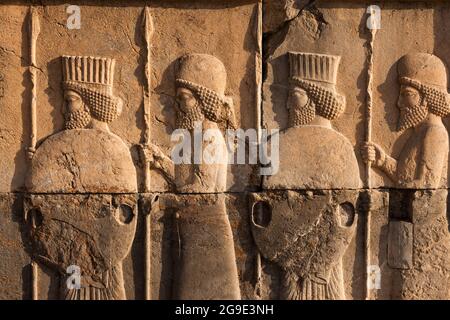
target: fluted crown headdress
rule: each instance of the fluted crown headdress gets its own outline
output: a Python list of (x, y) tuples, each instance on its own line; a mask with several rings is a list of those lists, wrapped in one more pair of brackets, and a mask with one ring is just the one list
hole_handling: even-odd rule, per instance
[(290, 73), (291, 78), (298, 78), (304, 80), (321, 82), (335, 85), (337, 80), (337, 74), (340, 61), (340, 56), (311, 53), (288, 52), (289, 57)]
[(77, 92), (88, 106), (91, 113), (96, 119), (107, 123), (111, 122), (118, 117), (121, 111), (122, 102), (121, 99), (113, 95), (113, 84), (115, 60), (110, 58), (83, 56), (62, 56), (63, 81), (64, 89)]
[(337, 78), (337, 74), (340, 61), (340, 57), (331, 55), (309, 53), (289, 52), (290, 78), (290, 82), (295, 86), (302, 88), (307, 92), (309, 97), (315, 104), (315, 112), (319, 115), (329, 120), (335, 120), (344, 112), (345, 106), (345, 97), (337, 93), (335, 89)]
[(76, 82), (80, 83), (106, 86), (112, 91), (115, 64), (115, 60), (110, 58), (83, 56), (63, 56), (63, 82)]

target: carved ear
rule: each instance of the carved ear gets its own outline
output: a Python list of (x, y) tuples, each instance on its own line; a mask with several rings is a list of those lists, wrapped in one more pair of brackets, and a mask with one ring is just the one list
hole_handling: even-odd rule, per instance
[(232, 97), (226, 96), (224, 99), (224, 107), (222, 113), (222, 118), (226, 121), (228, 129), (229, 128), (236, 129), (236, 121), (234, 109), (234, 103)]
[(122, 113), (123, 109), (123, 99), (119, 98), (121, 97), (116, 97), (117, 101), (116, 99), (117, 116), (118, 117)]
[(338, 98), (339, 102), (344, 106), (345, 109), (346, 103), (346, 96), (341, 94), (338, 94)]

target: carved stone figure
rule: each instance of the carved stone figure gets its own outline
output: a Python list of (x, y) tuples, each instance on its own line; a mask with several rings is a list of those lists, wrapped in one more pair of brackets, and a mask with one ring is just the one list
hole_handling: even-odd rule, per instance
[(63, 56), (64, 91), (65, 99), (67, 103), (66, 122), (66, 129), (94, 128), (109, 131), (107, 124), (118, 118), (122, 110), (122, 100), (118, 97), (114, 96), (112, 92), (115, 62), (113, 59), (88, 57), (70, 56)]
[(252, 213), (252, 219), (251, 224), (253, 237), (261, 253), (265, 258), (278, 264), (282, 270), (280, 299), (293, 300), (304, 300), (345, 299), (344, 285), (342, 265), (342, 258), (355, 233), (358, 192), (351, 190), (331, 191), (281, 191), (270, 193), (251, 194), (250, 209)]
[(337, 119), (343, 112), (345, 108), (345, 97), (336, 92), (337, 74), (340, 58), (336, 56), (317, 54), (288, 52), (290, 68), (290, 89), (287, 104), (289, 115), (289, 126), (279, 134), (280, 145), (279, 152), (280, 163), (278, 172), (264, 180), (264, 189), (279, 189), (283, 188), (294, 189), (298, 188), (307, 189), (339, 189), (343, 188), (354, 189), (361, 187), (358, 164), (351, 144), (347, 138), (332, 128), (331, 121)]
[[(148, 151), (152, 161), (152, 167), (163, 172), (168, 179), (172, 181), (178, 192), (200, 194), (174, 198), (173, 203), (165, 206), (176, 208), (176, 216), (180, 251), (179, 255), (180, 259), (176, 298), (183, 299), (241, 299), (234, 247), (233, 236), (226, 210), (225, 195), (221, 193), (226, 191), (228, 150), (225, 142), (223, 129), (234, 126), (234, 116), (231, 99), (225, 95), (227, 73), (224, 64), (214, 56), (203, 54), (189, 54), (181, 58), (176, 78), (177, 114), (177, 129), (183, 129), (194, 140), (194, 131), (198, 125), (204, 134), (209, 129), (216, 133), (209, 137), (203, 135), (200, 145), (190, 144), (191, 151), (186, 163), (175, 163), (154, 145)], [(209, 163), (204, 159), (195, 159), (198, 149), (210, 151), (216, 155), (216, 161)]]
[[(397, 160), (387, 155), (381, 147), (374, 143), (367, 143), (362, 146), (362, 157), (366, 162), (370, 161), (374, 166), (387, 174), (400, 188), (413, 190), (403, 192), (400, 199), (391, 198), (391, 202), (399, 202), (390, 213), (391, 222), (389, 247), (400, 247), (401, 251), (390, 249), (390, 266), (400, 270), (399, 298), (412, 299), (444, 299), (449, 297), (450, 279), (449, 255), (450, 243), (446, 213), (446, 197), (447, 167), (449, 147), (448, 134), (441, 120), (450, 113), (450, 105), (447, 90), (447, 74), (445, 65), (439, 58), (431, 54), (415, 53), (403, 56), (398, 63), (398, 72), (400, 87), (400, 93), (397, 103), (400, 113), (398, 128), (401, 132), (412, 127), (413, 133), (403, 147)], [(398, 242), (405, 243), (399, 246)]]
[[(120, 138), (109, 131), (107, 123), (115, 119), (120, 113), (119, 101), (112, 93), (114, 66), (114, 60), (102, 58), (84, 57), (63, 57), (64, 91), (66, 102), (66, 129), (46, 139), (37, 149), (32, 160), (26, 183), (28, 195), (24, 203), (25, 219), (29, 224), (30, 249), (32, 255), (37, 261), (47, 265), (61, 274), (61, 298), (83, 300), (110, 299), (126, 299), (122, 271), (122, 261), (129, 252), (135, 234), (137, 209), (136, 200), (137, 184), (135, 168), (128, 148)], [(81, 276), (81, 289), (68, 286), (67, 281), (74, 269), (67, 271), (71, 265), (79, 269)]]
[(448, 133), (442, 122), (442, 117), (447, 116), (450, 111), (450, 105), (448, 101), (446, 68), (440, 59), (433, 55), (429, 54), (418, 53), (405, 55), (398, 63), (399, 82), (401, 86), (397, 105), (400, 110), (400, 116), (397, 130), (402, 131), (413, 127), (414, 132), (405, 145), (397, 160), (387, 155), (382, 148), (373, 143), (363, 144), (362, 149), (362, 155), (365, 161), (372, 161), (374, 166), (384, 172), (401, 188), (429, 188), (434, 189), (445, 185), (447, 177), (448, 141)]
[[(361, 186), (357, 161), (351, 144), (345, 137), (332, 128), (331, 122), (341, 115), (345, 107), (345, 98), (337, 93), (335, 88), (340, 57), (320, 54), (289, 52), (291, 79), (290, 95), (287, 103), (290, 126), (280, 134), (280, 168), (278, 172), (264, 180), (264, 189), (309, 189), (308, 194), (287, 191), (276, 197), (258, 195), (252, 202), (252, 229), (255, 241), (263, 256), (281, 267), (283, 275), (281, 298), (299, 300), (345, 299), (343, 281), (342, 258), (353, 237), (356, 224), (355, 220), (356, 204), (358, 192), (353, 190)], [(260, 213), (254, 203), (260, 201), (267, 202), (273, 212), (270, 221), (264, 226), (257, 222)], [(325, 189), (351, 189), (337, 194)]]

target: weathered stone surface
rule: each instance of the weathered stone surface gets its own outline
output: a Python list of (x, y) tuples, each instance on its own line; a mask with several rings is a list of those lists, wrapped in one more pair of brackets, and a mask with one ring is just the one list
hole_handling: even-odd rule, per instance
[(190, 299), (241, 299), (232, 231), (226, 209), (226, 195), (193, 195), (168, 198), (163, 198), (161, 206), (175, 209), (175, 223), (177, 232), (176, 236), (178, 240), (178, 251), (176, 255), (179, 261), (175, 262), (178, 268), (177, 280), (174, 298), (185, 300)]
[[(107, 5), (100, 1), (79, 1), (74, 8), (59, 0), (34, 2), (5, 0), (0, 6), (0, 179), (0, 299), (450, 299), (448, 188), (448, 133), (450, 106), (448, 87), (450, 4), (444, 1), (379, 1), (376, 8), (362, 1), (244, 0), (160, 0), (149, 3), (121, 0)], [(245, 144), (245, 163), (228, 163), (230, 155)], [(240, 137), (229, 138), (229, 129), (256, 129)], [(246, 151), (256, 146), (259, 163)], [(181, 148), (180, 138), (192, 140), (189, 146)], [(268, 167), (275, 168), (271, 175), (262, 176)], [(380, 13), (381, 25), (373, 24)], [(73, 28), (79, 14), (81, 24)], [(278, 134), (263, 129), (280, 129)]]
[[(258, 297), (254, 289), (255, 274), (254, 267), (254, 262), (257, 252), (250, 234), (247, 206), (247, 197), (243, 194), (213, 195), (192, 195), (158, 194), (158, 201), (152, 209), (152, 266), (152, 296), (156, 299), (171, 299), (191, 297), (216, 299), (225, 298), (236, 299), (240, 294), (243, 299), (254, 299)], [(142, 198), (149, 203), (155, 195), (146, 194)], [(186, 282), (188, 272), (190, 280)], [(222, 282), (221, 288), (216, 286)], [(204, 272), (197, 271), (205, 268)], [(191, 291), (185, 290), (190, 286)]]
[(342, 258), (354, 235), (357, 223), (357, 215), (356, 211), (358, 192), (339, 192), (335, 194), (329, 192), (314, 194), (310, 191), (305, 194), (288, 191), (280, 194), (268, 195), (254, 194), (250, 204), (252, 212), (252, 232), (258, 247), (264, 257), (279, 264), (283, 272), (283, 283), (280, 295), (282, 299), (302, 300), (345, 299), (342, 265)]
[[(29, 251), (33, 258), (58, 272), (62, 275), (60, 298), (88, 300), (125, 299), (125, 292), (123, 280), (122, 261), (129, 253), (135, 232), (137, 208), (135, 195), (39, 195), (27, 197), (24, 206), (25, 220), (29, 225)], [(67, 274), (74, 271), (68, 271), (70, 266), (76, 266), (80, 268), (82, 277), (81, 290), (66, 290)]]
[(279, 134), (280, 144), (279, 155), (280, 153), (280, 162), (278, 172), (265, 178), (263, 186), (268, 189), (346, 189), (358, 189), (361, 185), (361, 181), (359, 177), (359, 167), (352, 146), (344, 136), (332, 129), (319, 126), (301, 126), (299, 127), (291, 128)]
[(413, 225), (411, 222), (403, 221), (389, 221), (388, 248), (388, 262), (390, 267), (397, 269), (408, 269), (412, 267), (413, 261)]
[(439, 190), (433, 191), (430, 190), (426, 191), (416, 191), (412, 193), (411, 202), (411, 209), (410, 213), (412, 220), (414, 231), (414, 237), (412, 247), (413, 262), (411, 266), (404, 270), (400, 270), (397, 275), (398, 286), (394, 292), (394, 297), (400, 299), (448, 299), (450, 282), (449, 265), (449, 258), (450, 238), (447, 217), (447, 190)]
[[(120, 138), (115, 135), (99, 130), (76, 129), (63, 131), (45, 140), (37, 150), (32, 162), (29, 177), (26, 182), (27, 190), (34, 193), (100, 193), (105, 192), (122, 193), (137, 192), (137, 182), (136, 171), (129, 150)], [(106, 156), (109, 161), (104, 161)]]
[(19, 35), (23, 33), (25, 19), (27, 12), (27, 6), (8, 6), (2, 5), (1, 12), (0, 27), (5, 31), (0, 34), (0, 110), (3, 115), (0, 119), (0, 192), (8, 192), (23, 189), (23, 180), (27, 169), (25, 148), (28, 146), (27, 138), (29, 131), (26, 123), (29, 116), (26, 102), (30, 97), (30, 93), (25, 91), (25, 87), (29, 89), (29, 83), (25, 82), (26, 66), (25, 51), (27, 47), (26, 41), (21, 39)]
[(264, 1), (264, 5), (263, 9), (266, 14), (263, 17), (263, 31), (266, 33), (274, 32), (282, 28), (285, 23), (290, 20), (296, 17), (301, 9), (307, 2), (303, 0), (290, 0), (282, 1), (272, 0)]
[(21, 201), (20, 196), (0, 194), (0, 256), (2, 257), (0, 260), (0, 299), (4, 300), (9, 299), (14, 300), (29, 299), (31, 293), (28, 286), (29, 282), (29, 266), (30, 260), (23, 247), (21, 232), (22, 219), (21, 210)]

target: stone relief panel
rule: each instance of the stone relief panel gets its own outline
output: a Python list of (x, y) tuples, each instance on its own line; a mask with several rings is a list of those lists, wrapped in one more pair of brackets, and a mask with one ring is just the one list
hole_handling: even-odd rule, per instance
[(342, 259), (355, 234), (357, 222), (357, 207), (358, 191), (319, 192), (315, 194), (311, 191), (304, 193), (292, 191), (286, 191), (277, 193), (263, 194), (253, 194), (249, 204), (251, 211), (251, 228), (255, 242), (264, 258), (277, 264), (281, 269), (281, 281), (279, 298), (285, 300), (340, 300), (345, 299), (345, 291), (343, 274)]
[(401, 150), (397, 160), (387, 155), (383, 149), (375, 143), (369, 142), (362, 146), (362, 156), (365, 162), (372, 162), (376, 168), (381, 169), (399, 188), (428, 189), (445, 188), (447, 184), (448, 142), (448, 132), (441, 119), (447, 116), (450, 110), (447, 89), (447, 71), (442, 61), (434, 55), (422, 53), (404, 55), (397, 64), (399, 81), (401, 86), (397, 104), (400, 111), (400, 116), (398, 122), (398, 130), (402, 131), (413, 128), (415, 133), (409, 137)]
[[(110, 131), (108, 124), (116, 119), (121, 113), (123, 101), (113, 94), (113, 90), (115, 59), (86, 56), (63, 56), (61, 59), (65, 105), (65, 129), (45, 139), (38, 147), (32, 157), (26, 183), (27, 195), (24, 201), (24, 222), (30, 226), (26, 233), (29, 237), (29, 252), (35, 261), (59, 272), (61, 288), (59, 298), (69, 300), (119, 300), (126, 299), (122, 268), (122, 261), (129, 253), (136, 229), (137, 199), (137, 180), (136, 171), (129, 149), (121, 139)], [(68, 284), (69, 278), (75, 273), (82, 276), (77, 288)]]
[[(151, 123), (151, 142), (159, 147), (169, 157), (175, 143), (171, 139), (173, 131), (178, 128), (177, 120), (177, 93), (179, 72), (189, 73), (187, 80), (196, 80), (196, 84), (215, 91), (221, 98), (225, 98), (234, 114), (236, 128), (248, 129), (257, 127), (257, 74), (261, 72), (257, 65), (258, 41), (257, 29), (258, 15), (257, 1), (232, 1), (230, 4), (218, 1), (212, 2), (202, 1), (195, 4), (187, 2), (179, 2), (172, 7), (166, 3), (150, 5), (155, 32), (152, 38), (152, 65), (151, 80), (153, 85), (151, 99), (152, 112)], [(259, 177), (254, 173), (256, 165), (237, 164), (227, 167), (228, 172), (227, 176), (226, 191), (241, 192), (248, 189), (256, 188), (259, 184)], [(223, 66), (224, 71), (219, 70), (212, 63), (211, 78), (194, 71), (180, 71), (180, 58), (190, 54), (205, 54), (215, 57)], [(151, 192), (176, 191), (158, 170), (151, 170)], [(226, 73), (226, 79), (217, 88), (217, 83)], [(175, 15), (178, 22), (176, 26), (172, 23)], [(238, 29), (243, 32), (231, 32)]]
[[(346, 138), (354, 148), (364, 135), (364, 129), (362, 122), (364, 107), (365, 92), (360, 90), (365, 86), (366, 78), (365, 70), (366, 65), (365, 38), (361, 37), (359, 27), (366, 16), (366, 7), (354, 2), (341, 6), (332, 2), (321, 1), (310, 6), (306, 6), (295, 15), (289, 23), (285, 23), (277, 32), (270, 33), (265, 44), (265, 60), (267, 69), (263, 89), (264, 100), (263, 107), (263, 127), (285, 129), (289, 127), (290, 113), (286, 107), (292, 90), (292, 78), (302, 74), (292, 74), (289, 52), (308, 53), (340, 57), (339, 61), (335, 61), (333, 69), (334, 74), (330, 84), (334, 84), (333, 90), (345, 98), (345, 106), (337, 118), (332, 120), (332, 127)], [(317, 84), (327, 84), (320, 79), (315, 79)], [(360, 163), (360, 175), (364, 172), (362, 163)], [(317, 66), (319, 69), (320, 61)]]
[[(365, 265), (363, 275), (367, 280), (364, 296), (369, 299), (448, 299), (447, 280), (439, 277), (449, 273), (434, 271), (425, 284), (426, 272), (420, 267), (422, 250), (433, 255), (439, 269), (444, 270), (448, 229), (447, 207), (448, 143), (447, 121), (448, 91), (446, 61), (438, 54), (445, 51), (438, 39), (444, 40), (443, 29), (437, 28), (449, 5), (385, 1), (379, 5), (383, 22), (376, 28), (368, 29), (371, 9), (356, 1), (348, 3), (330, 1), (296, 4), (285, 1), (284, 14), (277, 16), (280, 28), (272, 27), (275, 20), (267, 19), (269, 29), (265, 53), (267, 72), (264, 85), (263, 126), (280, 128), (280, 167), (288, 172), (283, 178), (284, 188), (307, 190), (312, 188), (300, 181), (296, 171), (312, 175), (321, 162), (308, 165), (308, 156), (301, 156), (298, 151), (319, 149), (323, 142), (319, 134), (301, 140), (299, 134), (287, 141), (284, 157), (282, 137), (291, 130), (292, 109), (284, 107), (292, 104), (293, 53), (312, 54), (318, 58), (297, 63), (310, 74), (302, 78), (311, 78), (321, 84), (329, 82), (321, 74), (333, 64), (320, 61), (322, 56), (341, 56), (340, 67), (335, 83), (338, 89), (347, 99), (346, 109), (331, 125), (350, 142), (351, 150), (343, 153), (354, 155), (364, 191), (360, 195), (363, 206), (358, 224), (364, 232), (360, 254)], [(296, 97), (296, 104), (302, 107), (302, 119), (314, 118), (313, 110), (317, 110), (317, 93)], [(427, 210), (414, 211), (426, 203), (434, 214), (427, 217), (426, 221), (437, 228), (426, 235), (417, 231), (422, 228), (420, 218)], [(324, 147), (321, 151), (329, 164), (336, 153), (334, 147)], [(337, 161), (330, 168), (317, 171), (322, 179), (335, 169), (344, 162)], [(433, 233), (437, 246), (426, 250), (425, 239)], [(263, 188), (273, 188), (267, 182), (277, 178), (275, 174), (264, 181)], [(342, 170), (338, 178), (347, 177), (350, 170)], [(289, 166), (281, 165), (282, 159), (288, 159)], [(417, 22), (425, 26), (416, 31)], [(392, 30), (401, 28), (392, 38)], [(316, 177), (311, 180), (317, 183), (322, 180)], [(434, 280), (441, 281), (445, 285), (439, 286)], [(274, 189), (283, 189), (281, 183)], [(312, 101), (316, 105), (314, 109), (310, 107)], [(314, 154), (313, 159), (322, 159)], [(353, 189), (348, 185), (342, 189)], [(327, 101), (332, 106), (332, 98)], [(328, 186), (332, 189), (342, 187)]]
[(345, 97), (336, 92), (336, 84), (340, 57), (313, 53), (289, 52), (290, 83), (289, 96), (285, 107), (289, 114), (288, 119), (288, 127), (279, 133), (279, 156), (280, 160), (278, 172), (264, 179), (263, 188), (272, 189), (357, 189), (361, 187), (358, 164), (351, 142), (332, 127), (332, 120), (338, 119), (345, 110)]
[[(25, 221), (30, 223), (30, 252), (35, 260), (61, 273), (60, 286), (61, 284), (60, 298), (68, 300), (117, 300), (126, 298), (123, 278), (122, 261), (128, 254), (133, 240), (136, 226), (136, 197), (132, 195), (109, 196), (55, 195), (33, 195), (26, 198), (24, 207)], [(70, 288), (67, 284), (68, 278), (67, 271), (70, 266), (78, 266), (81, 271), (81, 288)]]
[[(254, 262), (256, 255), (256, 250), (249, 230), (249, 212), (247, 208), (247, 195), (239, 193), (235, 193), (216, 195), (211, 194), (195, 195), (166, 194), (158, 194), (158, 201), (153, 205), (151, 219), (152, 223), (151, 270), (151, 296), (161, 299), (184, 299), (188, 297), (195, 297), (199, 299), (215, 299), (219, 298), (238, 299), (256, 299)], [(142, 203), (152, 203), (155, 194), (147, 194), (142, 196)], [(196, 270), (205, 270), (197, 274)]]
[[(449, 41), (447, 34), (450, 3), (380, 1), (381, 25), (369, 29), (374, 10), (361, 1), (294, 1), (212, 0), (134, 2), (123, 0), (107, 6), (98, 1), (79, 1), (81, 25), (69, 28), (67, 5), (59, 0), (30, 5), (27, 1), (0, 4), (0, 71), (0, 283), (0, 299), (122, 300), (127, 299), (271, 299), (296, 300), (391, 299), (450, 299), (448, 184), (448, 119), (450, 104), (448, 89)], [(241, 145), (258, 149), (257, 163), (246, 153), (244, 163), (228, 163)], [(256, 142), (251, 137), (230, 137), (228, 131), (254, 129)], [(278, 160), (275, 171), (266, 176), (260, 173)], [(266, 163), (260, 149), (276, 156)]]
[[(151, 145), (144, 151), (150, 160), (148, 168), (158, 170), (175, 188), (176, 192), (187, 193), (212, 193), (223, 192), (227, 190), (227, 182), (229, 150), (226, 141), (226, 130), (235, 128), (234, 108), (232, 98), (225, 96), (227, 73), (224, 64), (214, 56), (203, 54), (188, 54), (179, 59), (179, 69), (176, 76), (177, 111), (175, 128), (179, 130), (185, 130), (181, 138), (187, 141), (187, 148), (174, 149), (170, 156), (166, 155), (155, 145)], [(196, 129), (202, 136), (199, 142), (191, 141), (196, 139)], [(211, 162), (205, 161), (205, 153), (211, 156)], [(211, 132), (210, 138), (201, 132)], [(174, 159), (173, 154), (178, 155), (181, 159)]]

